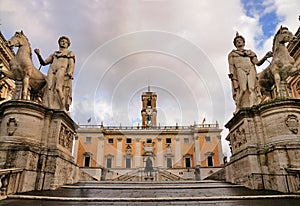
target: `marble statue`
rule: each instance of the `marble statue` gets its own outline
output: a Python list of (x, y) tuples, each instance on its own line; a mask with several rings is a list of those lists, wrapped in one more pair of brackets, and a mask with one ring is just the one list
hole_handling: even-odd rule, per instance
[(252, 51), (244, 48), (245, 44), (245, 40), (243, 36), (242, 36), (237, 33), (235, 38), (233, 42), (236, 48), (230, 52), (228, 56), (229, 68), (230, 74), (229, 72), (229, 77), (232, 83), (232, 88), (233, 98), (235, 102), (236, 106), (236, 113), (240, 108), (247, 107), (251, 107), (254, 105), (259, 104), (261, 100), (261, 96), (259, 87), (258, 82), (256, 69), (255, 65), (262, 65), (266, 59), (273, 54), (269, 52), (260, 60), (258, 60), (256, 54)]
[(149, 156), (148, 158), (147, 156), (146, 163), (145, 171), (147, 178), (148, 176), (152, 177), (153, 168), (152, 161)]
[(45, 105), (52, 109), (56, 109), (68, 111), (72, 100), (72, 81), (74, 76), (75, 56), (73, 52), (67, 49), (71, 43), (68, 37), (63, 36), (58, 39), (59, 50), (50, 55), (47, 59), (44, 60), (41, 55), (39, 49), (34, 50), (39, 60), (40, 64), (44, 66), (50, 64), (47, 76), (47, 86), (43, 100)]
[[(287, 97), (288, 95), (287, 88), (284, 86), (286, 82), (287, 77), (290, 76), (296, 75), (299, 71), (295, 62), (294, 58), (290, 56), (290, 54), (285, 44), (289, 42), (292, 42), (297, 40), (296, 36), (295, 36), (289, 31), (287, 27), (281, 27), (277, 32), (273, 40), (273, 46), (272, 50), (273, 54), (273, 58), (269, 66), (263, 71), (259, 75), (259, 81), (261, 86), (264, 90), (271, 91), (275, 88), (275, 97)], [(273, 98), (271, 94), (271, 98)]]
[(12, 60), (10, 61), (9, 66), (10, 70), (6, 70), (0, 67), (0, 73), (9, 78), (15, 80), (16, 87), (12, 98), (16, 100), (20, 99), (25, 100), (30, 100), (38, 102), (41, 102), (45, 85), (46, 85), (46, 79), (45, 75), (40, 72), (33, 64), (32, 59), (32, 52), (29, 41), (25, 35), (22, 30), (21, 32), (16, 32), (14, 36), (10, 38), (7, 42), (7, 46), (11, 48), (18, 47), (16, 54)]

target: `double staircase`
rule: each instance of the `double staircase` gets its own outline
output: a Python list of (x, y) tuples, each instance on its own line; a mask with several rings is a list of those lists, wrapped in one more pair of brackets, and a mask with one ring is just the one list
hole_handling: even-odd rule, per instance
[[(142, 181), (140, 182), (149, 181), (179, 181), (192, 180), (192, 178), (189, 179), (175, 174), (174, 172), (170, 171), (167, 169), (153, 168), (153, 170), (150, 176), (150, 173), (145, 173), (145, 169), (143, 168), (138, 168), (136, 169), (129, 170), (127, 171), (122, 173), (118, 173), (115, 178), (108, 179), (106, 180), (113, 181)], [(112, 172), (114, 171), (109, 171)]]

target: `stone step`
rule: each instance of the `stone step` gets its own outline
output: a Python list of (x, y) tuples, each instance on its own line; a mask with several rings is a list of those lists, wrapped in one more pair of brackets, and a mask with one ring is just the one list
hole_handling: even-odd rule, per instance
[(11, 205), (18, 206), (28, 205), (32, 206), (51, 205), (140, 205), (214, 205), (212, 206), (225, 205), (235, 206), (240, 205), (260, 205), (265, 206), (270, 205), (274, 206), (291, 205), (300, 205), (300, 194), (285, 194), (273, 191), (265, 191), (251, 190), (241, 186), (223, 182), (213, 181), (204, 181), (193, 182), (184, 182), (177, 183), (161, 182), (152, 184), (148, 183), (130, 183), (116, 182), (112, 183), (108, 182), (82, 182), (75, 185), (66, 185), (54, 191), (36, 191), (13, 195), (9, 195), (7, 199), (0, 201), (0, 206), (7, 206)]
[(126, 189), (160, 189), (201, 189), (216, 188), (220, 189), (221, 188), (242, 188), (242, 186), (236, 185), (227, 186), (221, 185), (204, 186), (198, 185), (150, 185), (152, 186), (146, 185), (141, 185), (135, 186), (127, 185), (129, 186), (123, 185), (84, 185), (80, 186), (72, 185), (66, 185), (61, 187), (61, 188), (74, 189), (123, 189), (121, 190)]
[(174, 184), (178, 185), (191, 184), (224, 184), (228, 185), (232, 183), (223, 182), (215, 180), (204, 180), (198, 181), (190, 180), (186, 180), (184, 181), (149, 181), (145, 182), (137, 181), (81, 181), (74, 185), (89, 184), (115, 184), (132, 185), (130, 184), (139, 185), (143, 185), (156, 184), (154, 185), (161, 184), (167, 185)]
[(300, 195), (294, 194), (283, 194), (281, 195), (260, 195), (238, 196), (224, 196), (202, 197), (156, 197), (150, 198), (152, 197), (147, 197), (143, 198), (143, 197), (136, 198), (124, 197), (125, 198), (119, 197), (114, 198), (108, 197), (110, 198), (100, 197), (102, 198), (95, 197), (70, 197), (48, 196), (44, 196), (22, 195), (8, 195), (9, 200), (10, 199), (21, 199), (48, 200), (71, 201), (81, 201), (86, 202), (84, 201), (109, 202), (138, 202), (136, 201), (145, 202), (151, 202), (156, 201), (154, 202), (176, 201), (202, 201), (225, 200), (242, 200), (265, 199), (288, 199), (286, 198), (299, 199)]

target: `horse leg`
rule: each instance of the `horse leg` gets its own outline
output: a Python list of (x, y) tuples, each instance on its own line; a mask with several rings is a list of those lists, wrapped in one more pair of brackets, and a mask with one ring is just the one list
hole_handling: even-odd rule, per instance
[(25, 75), (23, 81), (23, 98), (21, 99), (29, 100), (28, 94), (29, 84), (29, 75)]
[(278, 72), (277, 72), (273, 74), (274, 76), (275, 83), (276, 91), (277, 96), (280, 97), (281, 95), (280, 90), (281, 92), (280, 86), (281, 78)]

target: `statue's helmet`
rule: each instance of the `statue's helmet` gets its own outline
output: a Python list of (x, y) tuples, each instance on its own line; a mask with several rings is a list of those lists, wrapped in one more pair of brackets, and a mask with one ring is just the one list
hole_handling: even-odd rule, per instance
[(233, 41), (233, 43), (236, 47), (236, 40), (240, 38), (241, 39), (242, 39), (245, 44), (245, 38), (242, 36), (238, 34), (240, 33), (236, 32), (236, 35)]

